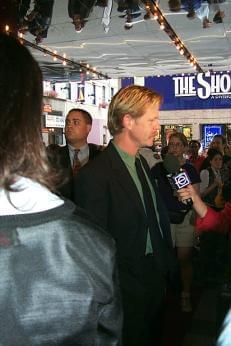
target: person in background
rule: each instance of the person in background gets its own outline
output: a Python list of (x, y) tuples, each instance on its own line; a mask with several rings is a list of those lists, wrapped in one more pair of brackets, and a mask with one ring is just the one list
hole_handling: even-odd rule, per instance
[(72, 108), (68, 113), (66, 117), (65, 130), (65, 136), (67, 144), (60, 149), (61, 160), (66, 171), (69, 171), (69, 180), (59, 191), (63, 196), (72, 200), (73, 198), (73, 177), (79, 170), (83, 166), (90, 160), (97, 156), (101, 152), (102, 148), (101, 146), (91, 143), (87, 143), (87, 138), (91, 130), (92, 126), (92, 118), (89, 112), (83, 109), (77, 108)]
[(231, 157), (231, 147), (227, 142), (224, 146), (224, 155), (230, 157)]
[[(203, 280), (209, 282), (214, 281), (219, 282), (223, 275), (225, 258), (226, 258), (226, 237), (220, 234), (210, 231), (202, 234), (200, 237), (200, 257), (201, 267), (200, 265)], [(215, 210), (221, 210), (224, 206), (224, 202), (222, 198), (222, 188), (224, 181), (222, 171), (223, 158), (221, 152), (217, 149), (210, 148), (208, 152), (208, 159), (210, 166), (206, 169), (201, 171), (200, 176), (201, 177), (200, 192), (202, 200), (210, 207)]]
[(191, 140), (189, 143), (189, 162), (194, 166), (198, 173), (199, 175), (200, 173), (201, 166), (205, 158), (204, 156), (199, 155), (199, 151), (201, 146), (200, 142), (196, 140)]
[[(177, 224), (171, 223), (171, 231), (174, 244), (177, 250), (177, 257), (180, 264), (182, 284), (181, 303), (181, 307), (183, 312), (192, 312), (191, 299), (191, 290), (193, 274), (192, 259), (192, 252), (195, 241), (195, 237), (194, 226), (191, 222), (192, 214), (191, 206), (187, 205), (184, 205), (184, 208), (188, 211), (184, 218), (183, 222)], [(179, 162), (182, 169), (186, 171), (193, 185), (197, 189), (199, 189), (200, 178), (196, 170), (191, 163), (188, 162), (184, 157), (184, 156), (188, 149), (188, 143), (187, 139), (183, 133), (175, 132), (170, 135), (168, 145), (168, 153), (174, 155)]]
[(90, 160), (100, 153), (101, 148), (100, 146), (92, 143), (87, 143), (87, 138), (91, 130), (92, 126), (92, 116), (86, 110), (77, 108), (72, 108), (68, 113), (66, 117), (65, 126), (65, 134), (67, 145), (65, 148), (63, 148), (68, 155), (66, 155), (69, 165), (73, 167), (74, 162), (73, 162), (75, 154), (75, 150), (78, 150), (78, 158), (80, 162), (81, 167), (86, 164)]
[(41, 43), (44, 38), (47, 38), (49, 26), (50, 26), (53, 12), (54, 0), (38, 0), (34, 1), (34, 6), (33, 10), (29, 13), (30, 6), (31, 0), (22, 0), (18, 2), (18, 16), (19, 32), (25, 33), (28, 31), (35, 36), (35, 40), (37, 44)]
[(218, 135), (214, 135), (212, 142), (210, 144), (210, 148), (216, 149), (220, 151), (223, 156), (224, 154), (225, 148), (227, 144), (226, 138), (222, 135), (220, 134), (216, 134)]
[(200, 176), (201, 181), (200, 186), (200, 193), (202, 198), (205, 203), (214, 208), (215, 209), (220, 207), (216, 205), (215, 199), (219, 192), (221, 192), (223, 181), (222, 177), (221, 172), (223, 161), (222, 155), (220, 151), (217, 149), (210, 149), (208, 153), (208, 158), (209, 166), (208, 168), (201, 171)]
[(181, 11), (182, 10), (187, 12), (187, 18), (191, 20), (197, 18), (202, 22), (202, 24), (203, 28), (207, 28), (211, 26), (212, 23), (209, 20), (209, 6), (208, 2), (199, 0), (169, 0), (168, 3), (170, 11), (177, 12)]
[(52, 193), (57, 176), (50, 170), (41, 132), (42, 86), (42, 76), (39, 66), (30, 53), (19, 40), (8, 35), (0, 34), (0, 118), (1, 122), (0, 133), (0, 267), (1, 274), (0, 293), (0, 339), (2, 345), (120, 345), (122, 317), (119, 289), (115, 264), (115, 248), (113, 239), (101, 229), (93, 224), (89, 216), (70, 201), (62, 199)]
[(157, 163), (161, 161), (161, 157), (156, 151), (155, 153), (155, 149), (154, 145), (149, 147), (144, 147), (139, 150), (139, 152), (146, 160), (150, 168), (152, 168)]
[(193, 202), (193, 207), (199, 217), (196, 220), (196, 227), (198, 231), (208, 231), (210, 230), (225, 234), (231, 232), (231, 180), (223, 186), (223, 197), (225, 201), (225, 207), (220, 211), (216, 211), (204, 203), (198, 193), (192, 185), (188, 185), (188, 186), (177, 191), (178, 196), (181, 201), (191, 198)]
[(223, 157), (225, 154), (225, 148), (227, 147), (227, 143), (226, 139), (223, 135), (219, 134), (216, 135), (214, 135), (213, 139), (211, 142), (207, 151), (207, 155), (201, 166), (201, 171), (208, 168), (210, 165), (210, 160), (209, 155), (210, 157), (210, 152), (212, 153), (214, 149), (219, 150)]
[[(203, 202), (198, 194), (193, 187), (194, 186), (189, 185), (185, 188), (180, 189), (177, 193), (180, 200), (185, 200), (191, 198), (193, 202), (193, 207), (196, 212), (198, 216), (196, 222), (196, 227), (198, 232), (206, 231), (210, 230), (224, 234), (231, 234), (231, 179), (223, 187), (223, 197), (225, 200), (225, 208), (218, 212), (209, 207)], [(217, 341), (216, 346), (229, 346), (231, 338), (231, 310), (230, 308), (223, 323), (223, 326)]]
[(95, 2), (95, 0), (84, 0), (84, 2), (80, 0), (68, 0), (68, 13), (70, 18), (72, 19), (72, 23), (74, 24), (76, 33), (80, 33), (81, 32), (86, 24), (94, 6)]
[(159, 121), (159, 109), (162, 99), (160, 95), (149, 89), (141, 86), (131, 85), (118, 91), (113, 97), (109, 106), (108, 117), (108, 127), (113, 139), (100, 155), (83, 167), (75, 177), (74, 182), (74, 201), (93, 215), (104, 229), (113, 236), (116, 242), (118, 254), (119, 275), (121, 288), (124, 314), (123, 335), (123, 346), (143, 346), (162, 345), (162, 319), (167, 276), (174, 272), (177, 265), (173, 251), (168, 216), (161, 198), (156, 189), (155, 180), (151, 177), (149, 167), (145, 159), (137, 153), (141, 147), (152, 145), (155, 136), (160, 128)]
[[(183, 312), (192, 312), (191, 299), (191, 290), (193, 270), (192, 265), (192, 252), (195, 238), (194, 229), (194, 225), (191, 224), (191, 217), (192, 213), (191, 206), (180, 202), (172, 189), (167, 177), (168, 172), (164, 168), (163, 163), (158, 163), (151, 171), (153, 176), (157, 181), (158, 186), (167, 208), (171, 224), (171, 231), (173, 244), (177, 252), (177, 256), (180, 266), (182, 284), (181, 301), (181, 307)], [(191, 163), (185, 160), (184, 155), (188, 149), (188, 142), (183, 133), (178, 132), (174, 132), (169, 136), (168, 149), (168, 153), (173, 155), (179, 163), (179, 166), (187, 172), (192, 183), (196, 186), (199, 184), (200, 180), (198, 173)]]

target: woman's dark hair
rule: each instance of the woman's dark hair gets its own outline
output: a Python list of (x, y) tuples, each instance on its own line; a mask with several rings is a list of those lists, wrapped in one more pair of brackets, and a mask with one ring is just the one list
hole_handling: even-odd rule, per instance
[(57, 189), (63, 185), (65, 185), (68, 181), (70, 177), (70, 174), (72, 174), (72, 171), (67, 163), (66, 158), (63, 154), (62, 147), (61, 147), (57, 144), (51, 144), (46, 147), (46, 151), (49, 163), (52, 168), (56, 173), (56, 181), (55, 181)]
[(207, 152), (207, 156), (202, 163), (200, 170), (201, 171), (206, 169), (210, 167), (210, 162), (213, 158), (217, 154), (222, 156), (222, 153), (217, 149), (213, 148), (209, 148)]
[(53, 188), (53, 176), (50, 172), (44, 144), (42, 140), (41, 131), (42, 88), (42, 76), (38, 64), (27, 49), (17, 39), (5, 34), (0, 34), (0, 120), (1, 124), (0, 131), (0, 187), (10, 191), (12, 185), (20, 176), (27, 177), (44, 185), (51, 189)]
[(161, 157), (163, 161), (168, 151), (168, 146), (166, 145), (167, 146), (163, 146), (161, 150)]
[(207, 155), (209, 162), (217, 155), (220, 155), (221, 157), (223, 156), (221, 152), (217, 149), (213, 148), (210, 148), (207, 153)]

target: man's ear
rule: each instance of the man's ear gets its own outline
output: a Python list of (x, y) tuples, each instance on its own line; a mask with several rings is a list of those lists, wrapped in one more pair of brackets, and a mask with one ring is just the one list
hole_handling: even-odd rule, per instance
[(125, 114), (123, 117), (122, 123), (124, 128), (131, 130), (130, 129), (132, 128), (134, 121), (134, 120), (131, 116), (130, 114)]
[(87, 124), (88, 133), (90, 133), (92, 126), (91, 124)]

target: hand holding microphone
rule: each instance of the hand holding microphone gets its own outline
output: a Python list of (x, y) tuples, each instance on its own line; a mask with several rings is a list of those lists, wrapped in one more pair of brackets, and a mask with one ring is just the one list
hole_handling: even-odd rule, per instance
[[(184, 188), (190, 184), (191, 184), (191, 181), (186, 171), (182, 169), (178, 160), (174, 155), (167, 153), (163, 162), (164, 167), (168, 173), (167, 176), (169, 182), (173, 189), (174, 190), (178, 191)], [(190, 206), (193, 204), (191, 197), (180, 200), (184, 203)]]
[(177, 192), (178, 198), (181, 202), (182, 201), (190, 199), (194, 202), (195, 198), (198, 196), (197, 193), (194, 188), (190, 183), (189, 185), (184, 188), (180, 189)]

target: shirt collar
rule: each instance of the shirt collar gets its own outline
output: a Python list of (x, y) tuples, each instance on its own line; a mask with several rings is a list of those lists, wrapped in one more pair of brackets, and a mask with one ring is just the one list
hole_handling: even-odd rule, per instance
[[(79, 148), (78, 147), (79, 151), (83, 151), (87, 150), (88, 146), (88, 143), (85, 144), (85, 145)], [(69, 144), (68, 145), (69, 150), (73, 151), (73, 152), (77, 149), (75, 148)]]
[(120, 148), (113, 142), (112, 142), (119, 154), (123, 161), (130, 165), (130, 166), (134, 166), (135, 164), (135, 162), (136, 156), (128, 154), (128, 153), (124, 151)]

